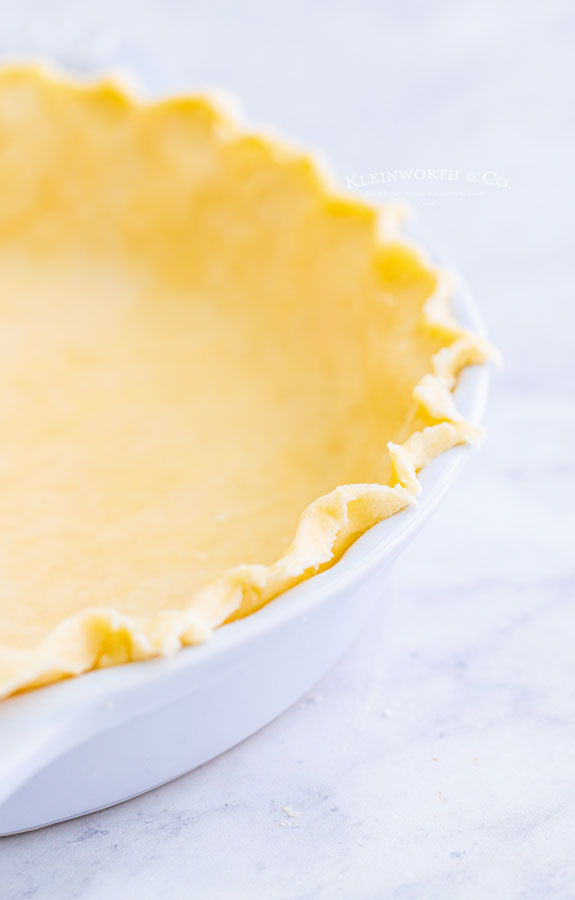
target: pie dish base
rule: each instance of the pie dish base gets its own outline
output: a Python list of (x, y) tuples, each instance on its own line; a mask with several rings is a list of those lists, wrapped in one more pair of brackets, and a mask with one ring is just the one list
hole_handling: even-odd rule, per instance
[[(393, 560), (434, 510), (467, 457), (467, 449), (459, 445), (432, 462), (420, 476), (424, 491), (418, 504), (373, 527), (352, 546), (336, 566), (294, 588), (252, 616), (223, 626), (202, 646), (188, 648), (169, 658), (99, 671), (5, 700), (0, 707), (0, 835), (27, 830), (118, 803), (186, 772), (233, 746), (281, 713), (315, 683), (351, 644), (376, 603), (386, 602)], [(479, 425), (490, 377), (485, 367), (475, 367), (463, 373), (456, 393), (458, 405), (469, 421)], [(469, 297), (457, 295), (456, 312), (475, 329), (481, 326)]]

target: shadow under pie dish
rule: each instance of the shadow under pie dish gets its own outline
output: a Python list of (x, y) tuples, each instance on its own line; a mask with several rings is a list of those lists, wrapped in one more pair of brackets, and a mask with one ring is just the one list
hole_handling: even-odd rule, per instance
[(0, 323), (3, 442), (1, 453), (0, 696), (94, 669), (171, 653), (183, 645), (201, 642), (221, 624), (251, 614), (289, 588), (335, 563), (355, 539), (377, 522), (414, 503), (419, 492), (418, 469), (456, 444), (477, 439), (481, 433), (458, 414), (452, 393), (459, 370), (492, 354), (488, 343), (457, 323), (449, 311), (451, 277), (398, 235), (395, 214), (337, 192), (311, 156), (274, 139), (244, 130), (207, 96), (183, 97), (146, 105), (131, 98), (116, 83), (75, 84), (37, 68), (13, 65), (0, 71)]

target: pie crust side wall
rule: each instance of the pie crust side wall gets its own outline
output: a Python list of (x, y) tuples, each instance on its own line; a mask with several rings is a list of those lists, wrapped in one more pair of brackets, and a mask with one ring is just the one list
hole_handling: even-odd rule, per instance
[[(0, 646), (0, 698), (98, 668), (172, 654), (181, 647), (205, 641), (220, 624), (251, 614), (288, 589), (335, 563), (358, 536), (380, 521), (415, 503), (421, 489), (417, 474), (429, 461), (458, 444), (481, 441), (482, 430), (465, 421), (457, 411), (452, 394), (458, 374), (466, 365), (483, 363), (497, 355), (489, 343), (457, 323), (449, 311), (453, 280), (447, 271), (434, 268), (419, 250), (402, 242), (436, 278), (436, 288), (423, 307), (421, 322), (446, 344), (432, 359), (432, 369), (417, 384), (412, 395), (434, 424), (415, 433), (401, 445), (387, 444), (393, 467), (393, 486), (369, 483), (342, 485), (311, 503), (301, 516), (294, 538), (287, 552), (272, 565), (241, 565), (227, 571), (216, 581), (196, 593), (187, 609), (162, 612), (150, 618), (125, 615), (111, 608), (91, 608), (64, 619), (34, 649), (20, 650)], [(398, 208), (389, 206), (380, 213), (378, 239), (381, 244), (391, 240), (397, 244)], [(339, 199), (338, 191), (311, 155), (308, 159), (321, 180), (326, 199)], [(137, 110), (142, 105), (114, 83), (106, 82), (105, 89), (116, 91)], [(102, 82), (75, 88), (93, 94), (102, 88)], [(275, 138), (265, 138), (279, 150), (287, 148)], [(52, 79), (56, 76), (42, 70), (39, 77)], [(221, 107), (214, 100), (213, 110), (222, 117)], [(204, 96), (201, 101), (211, 108), (212, 100)], [(345, 197), (345, 203), (367, 204)]]

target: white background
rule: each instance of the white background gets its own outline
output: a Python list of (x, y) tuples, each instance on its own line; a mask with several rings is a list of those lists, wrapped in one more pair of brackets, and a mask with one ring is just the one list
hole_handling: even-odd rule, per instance
[[(309, 900), (420, 900), (504, 898), (563, 900), (575, 897), (575, 598), (573, 168), (575, 160), (573, 47), (575, 24), (570, 2), (485, 3), (262, 2), (25, 2), (0, 2), (0, 52), (5, 56), (49, 56), (74, 69), (130, 67), (153, 94), (219, 84), (238, 95), (250, 122), (264, 124), (324, 150), (339, 178), (412, 168), (458, 169), (458, 181), (405, 183), (402, 196), (413, 190), (415, 225), (464, 274), (482, 308), (491, 336), (504, 352), (507, 367), (493, 382), (487, 417), (489, 441), (471, 460), (442, 507), (398, 563), (394, 591), (382, 596), (377, 618), (345, 659), (297, 706), (244, 744), (177, 782), (114, 809), (36, 833), (0, 840), (0, 895), (3, 900), (82, 898)], [(509, 186), (486, 186), (481, 179), (485, 172), (497, 173)], [(397, 184), (374, 186), (381, 200)]]

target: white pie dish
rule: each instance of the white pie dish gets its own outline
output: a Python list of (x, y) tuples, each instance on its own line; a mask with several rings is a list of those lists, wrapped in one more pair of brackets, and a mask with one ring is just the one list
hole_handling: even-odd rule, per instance
[[(420, 475), (423, 491), (417, 505), (388, 518), (363, 535), (335, 566), (281, 595), (261, 611), (219, 629), (207, 643), (181, 650), (174, 657), (104, 669), (0, 702), (0, 835), (31, 829), (118, 803), (176, 777), (219, 755), (266, 724), (294, 703), (333, 665), (358, 634), (372, 607), (383, 594), (384, 577), (392, 561), (438, 503), (469, 450), (460, 445), (434, 460)], [(486, 366), (474, 366), (461, 373), (456, 393), (457, 406), (468, 421), (478, 424), (483, 409), (489, 376)], [(453, 301), (457, 319), (481, 334), (480, 318), (469, 295), (459, 287)]]

